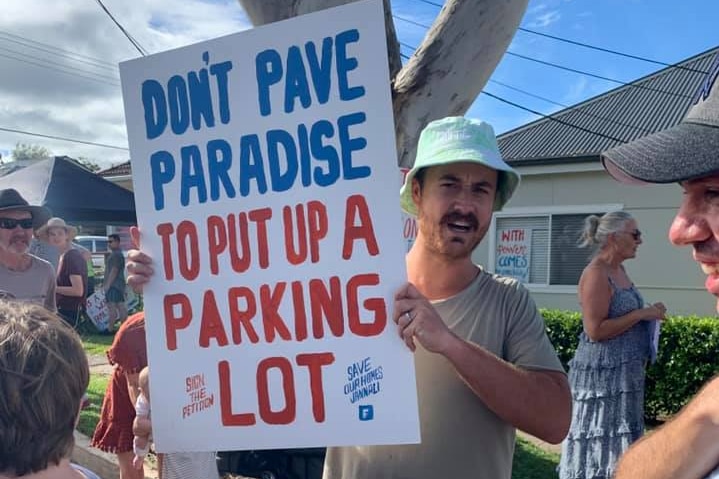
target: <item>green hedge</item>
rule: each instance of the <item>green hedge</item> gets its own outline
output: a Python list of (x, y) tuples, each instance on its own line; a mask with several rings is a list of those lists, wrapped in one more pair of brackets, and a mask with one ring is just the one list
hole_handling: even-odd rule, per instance
[[(719, 320), (715, 318), (702, 318), (694, 316), (673, 316), (664, 321), (661, 329), (660, 344), (657, 362), (648, 368), (646, 385), (645, 412), (647, 419), (656, 419), (674, 414), (692, 397), (705, 382), (719, 372)], [(544, 317), (548, 334), (558, 353), (560, 359), (565, 367), (574, 354), (582, 327), (581, 314), (577, 312), (543, 309), (542, 313)]]

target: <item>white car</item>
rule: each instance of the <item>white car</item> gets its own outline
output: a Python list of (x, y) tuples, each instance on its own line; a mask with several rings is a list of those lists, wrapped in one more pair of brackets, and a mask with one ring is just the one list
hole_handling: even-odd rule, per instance
[(91, 252), (93, 265), (95, 272), (104, 271), (105, 259), (106, 254), (109, 253), (108, 241), (106, 236), (76, 236), (73, 241), (87, 249)]

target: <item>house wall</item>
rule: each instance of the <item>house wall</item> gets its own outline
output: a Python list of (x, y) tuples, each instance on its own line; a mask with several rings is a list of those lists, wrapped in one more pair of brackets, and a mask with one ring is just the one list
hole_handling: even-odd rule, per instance
[[(504, 211), (529, 210), (545, 212), (554, 207), (564, 207), (618, 204), (635, 217), (643, 234), (637, 257), (626, 262), (625, 267), (647, 302), (663, 301), (671, 314), (695, 314), (705, 316), (716, 315), (716, 300), (703, 289), (705, 277), (696, 263), (692, 260), (690, 247), (678, 248), (671, 245), (667, 237), (668, 228), (681, 200), (681, 188), (677, 185), (656, 185), (640, 186), (619, 184), (596, 165), (595, 171), (573, 172), (539, 171), (535, 168), (529, 174), (523, 172), (522, 184)], [(576, 287), (562, 286), (529, 286), (535, 301), (542, 307), (579, 310), (576, 297)], [(493, 226), (486, 238), (473, 254), (474, 260), (492, 270), (489, 237), (494, 234)]]

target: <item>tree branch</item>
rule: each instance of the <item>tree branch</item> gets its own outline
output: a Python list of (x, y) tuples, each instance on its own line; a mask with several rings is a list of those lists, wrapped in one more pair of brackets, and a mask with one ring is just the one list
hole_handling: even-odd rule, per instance
[(401, 166), (410, 167), (414, 162), (419, 134), (428, 122), (445, 116), (464, 115), (481, 91), (506, 50), (526, 9), (527, 0), (448, 0), (420, 46), (396, 78), (394, 84), (394, 113), (397, 132), (398, 161)]
[[(399, 165), (409, 167), (414, 162), (419, 134), (429, 121), (447, 116), (464, 114), (479, 94), (506, 50), (527, 7), (528, 0), (448, 0), (420, 46), (405, 66), (401, 67), (400, 54), (389, 0), (383, 0), (390, 74), (393, 92), (393, 105)], [(257, 26), (349, 3), (356, 0), (239, 0), (253, 24)]]

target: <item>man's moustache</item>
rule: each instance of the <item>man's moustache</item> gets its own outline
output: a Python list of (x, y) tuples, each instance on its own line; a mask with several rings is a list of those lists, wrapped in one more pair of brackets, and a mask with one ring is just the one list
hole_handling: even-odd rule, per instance
[(712, 238), (711, 240), (692, 244), (693, 248), (696, 255), (702, 257), (710, 257), (715, 258), (719, 257), (719, 242), (718, 242)]
[(451, 213), (444, 216), (442, 220), (443, 224), (463, 222), (468, 223), (472, 228), (477, 229), (479, 222), (475, 215), (471, 214)]

